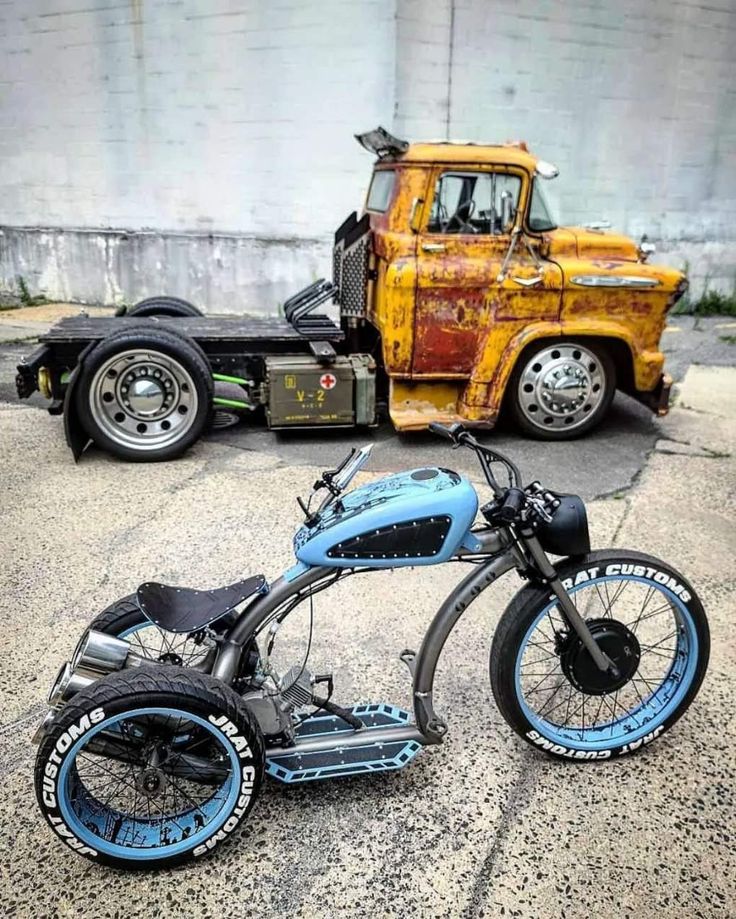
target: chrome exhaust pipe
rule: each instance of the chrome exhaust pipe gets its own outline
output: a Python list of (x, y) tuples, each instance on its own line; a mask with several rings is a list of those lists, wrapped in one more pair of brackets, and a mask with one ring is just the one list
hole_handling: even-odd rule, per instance
[(131, 651), (130, 643), (96, 630), (89, 629), (84, 633), (75, 650), (70, 663), (70, 668), (74, 674), (79, 674), (94, 681), (104, 675), (130, 667), (140, 666), (146, 660)]
[(37, 744), (40, 742), (59, 711), (74, 696), (108, 674), (127, 668), (140, 666), (147, 663), (146, 659), (131, 651), (129, 643), (96, 630), (88, 629), (82, 636), (74, 651), (71, 661), (64, 663), (59, 670), (47, 695), (47, 700), (50, 710), (36, 730), (32, 741)]
[(56, 711), (52, 709), (46, 713), (43, 719), (39, 724), (35, 731), (31, 742), (36, 745), (39, 745), (42, 741), (53, 721), (56, 715)]
[(74, 672), (69, 662), (65, 662), (60, 669), (48, 693), (47, 702), (52, 709), (56, 710), (71, 699), (73, 695), (95, 682), (96, 678), (80, 673)]

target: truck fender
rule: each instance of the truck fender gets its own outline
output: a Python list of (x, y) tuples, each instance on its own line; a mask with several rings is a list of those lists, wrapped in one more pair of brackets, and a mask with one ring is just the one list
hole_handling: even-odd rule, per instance
[(93, 341), (81, 352), (76, 365), (70, 374), (65, 393), (63, 411), (64, 431), (67, 444), (72, 452), (76, 463), (90, 442), (90, 439), (82, 425), (77, 413), (75, 395), (78, 380), (81, 374), (85, 360), (94, 348), (98, 342)]
[[(500, 411), (506, 387), (516, 361), (529, 344), (545, 339), (563, 337), (613, 339), (621, 341), (630, 351), (634, 360), (637, 355), (629, 332), (616, 323), (598, 320), (572, 321), (560, 320), (535, 323), (499, 323), (492, 327), (480, 345), (473, 371), (461, 398), (463, 413), (470, 420), (490, 416), (495, 419)], [(635, 361), (634, 367), (635, 375), (639, 372), (639, 364)]]

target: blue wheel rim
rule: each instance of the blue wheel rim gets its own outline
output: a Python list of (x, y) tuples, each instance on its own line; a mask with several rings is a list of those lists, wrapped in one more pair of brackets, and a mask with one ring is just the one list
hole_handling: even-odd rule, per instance
[(568, 591), (573, 595), (584, 589), (613, 582), (627, 581), (640, 583), (649, 588), (656, 588), (669, 602), (676, 627), (675, 644), (671, 665), (653, 691), (642, 694), (642, 701), (633, 709), (617, 718), (615, 705), (613, 709), (614, 716), (608, 721), (593, 724), (585, 728), (562, 725), (543, 717), (529, 704), (522, 687), (522, 665), (531, 640), (541, 623), (557, 606), (556, 600), (548, 603), (529, 626), (517, 654), (515, 665), (514, 682), (517, 701), (530, 724), (542, 737), (565, 748), (584, 751), (598, 751), (616, 748), (624, 744), (635, 744), (650, 735), (675, 712), (690, 689), (696, 672), (698, 657), (698, 636), (694, 620), (685, 603), (665, 586), (634, 575), (611, 575), (589, 580)]
[[(87, 732), (73, 744), (61, 767), (58, 785), (60, 810), (69, 829), (83, 842), (100, 853), (130, 860), (149, 860), (174, 856), (194, 848), (218, 830), (227, 820), (237, 802), (240, 788), (240, 767), (238, 753), (226, 737), (203, 718), (190, 712), (161, 707), (150, 707), (131, 710), (106, 719)], [(230, 766), (227, 777), (207, 801), (193, 809), (168, 817), (132, 817), (98, 801), (83, 785), (76, 771), (77, 757), (93, 737), (103, 731), (113, 730), (122, 722), (149, 715), (173, 717), (186, 720), (206, 729), (226, 753)], [(122, 844), (105, 838), (103, 827), (110, 824), (115, 828), (115, 838), (130, 840), (133, 844)], [(166, 836), (172, 838), (171, 843), (160, 842)]]

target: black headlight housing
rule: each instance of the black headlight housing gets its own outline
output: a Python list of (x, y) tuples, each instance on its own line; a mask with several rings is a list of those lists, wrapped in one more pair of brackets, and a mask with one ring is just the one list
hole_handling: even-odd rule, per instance
[(551, 492), (561, 502), (553, 513), (551, 522), (543, 521), (538, 525), (536, 533), (540, 543), (546, 552), (561, 556), (579, 556), (587, 553), (591, 550), (587, 514), (583, 500), (578, 495), (568, 495)]

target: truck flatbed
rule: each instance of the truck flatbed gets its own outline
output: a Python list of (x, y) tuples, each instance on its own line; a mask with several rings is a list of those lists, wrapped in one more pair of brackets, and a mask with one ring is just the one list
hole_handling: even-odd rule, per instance
[(264, 352), (264, 343), (282, 342), (292, 347), (299, 342), (321, 340), (335, 342), (344, 339), (344, 332), (325, 314), (316, 314), (301, 319), (297, 328), (283, 317), (262, 318), (237, 316), (159, 317), (143, 319), (135, 317), (88, 317), (83, 315), (65, 318), (39, 337), (39, 341), (46, 343), (85, 346), (127, 326), (139, 326), (144, 322), (168, 327), (195, 340), (207, 351), (207, 343), (218, 349), (226, 342), (237, 342), (240, 350), (249, 343), (255, 346), (252, 351)]

